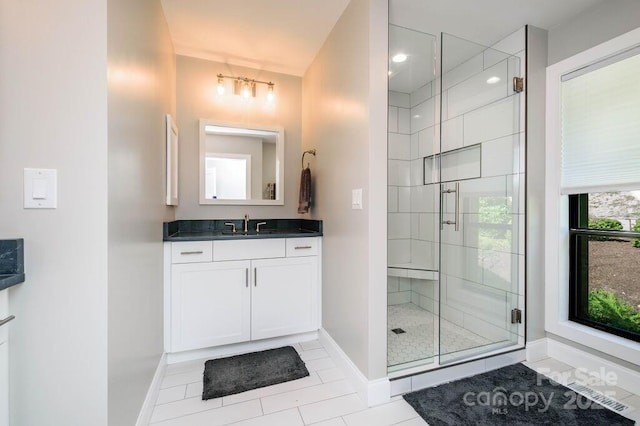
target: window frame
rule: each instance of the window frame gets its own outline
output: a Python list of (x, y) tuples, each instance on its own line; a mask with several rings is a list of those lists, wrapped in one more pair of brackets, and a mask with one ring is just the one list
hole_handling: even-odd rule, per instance
[[(545, 162), (544, 191), (544, 284), (544, 308), (544, 329), (548, 337), (558, 337), (609, 355), (636, 365), (640, 365), (640, 343), (569, 320), (569, 253), (570, 245), (568, 195), (561, 195), (560, 163), (562, 130), (561, 125), (561, 80), (562, 76), (595, 63), (640, 43), (640, 28), (638, 28), (552, 65), (547, 68), (546, 77)], [(539, 307), (529, 308), (530, 313)]]
[(589, 257), (587, 240), (579, 237), (602, 236), (614, 238), (640, 238), (640, 232), (588, 229), (589, 218), (588, 213), (588, 205), (589, 193), (568, 195), (569, 219), (569, 293), (568, 320), (640, 343), (640, 334), (621, 329), (590, 319), (584, 308), (588, 309), (589, 284), (588, 278), (589, 266)]

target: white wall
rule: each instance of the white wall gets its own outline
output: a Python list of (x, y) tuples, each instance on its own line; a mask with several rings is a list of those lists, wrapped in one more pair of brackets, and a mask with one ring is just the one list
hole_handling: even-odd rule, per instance
[(527, 78), (526, 84), (527, 96), (527, 190), (526, 217), (527, 224), (526, 243), (526, 262), (527, 304), (526, 315), (527, 341), (533, 341), (545, 337), (544, 324), (545, 307), (544, 298), (544, 273), (545, 269), (544, 256), (544, 204), (545, 192), (544, 179), (539, 178), (545, 175), (545, 103), (548, 32), (542, 29), (527, 25)]
[(640, 2), (636, 0), (608, 0), (581, 13), (568, 21), (550, 29), (548, 33), (548, 61), (549, 65), (556, 63), (575, 54), (632, 30), (640, 26)]
[[(26, 282), (10, 289), (10, 308), (16, 319), (10, 325), (10, 396), (11, 426), (51, 425), (107, 425), (107, 409), (107, 111), (107, 3), (102, 0), (64, 0), (55, 2), (43, 1), (1, 1), (0, 9), (0, 238), (24, 237)], [(25, 166), (58, 169), (58, 208), (54, 210), (23, 210), (22, 175)]]
[[(352, 0), (304, 76), (303, 83), (303, 131), (304, 149), (316, 148), (318, 152), (315, 171), (315, 207), (311, 216), (324, 220), (323, 287), (323, 326), (366, 377), (373, 379), (386, 376), (386, 120), (387, 6), (385, 0)], [(351, 210), (351, 190), (357, 188), (363, 189), (364, 210)]]
[(165, 114), (170, 113), (175, 118), (175, 56), (160, 0), (108, 0), (108, 187), (108, 413), (110, 425), (134, 425), (163, 351), (163, 270), (162, 221), (173, 220), (174, 209), (165, 207)]
[[(271, 218), (293, 218), (300, 217), (297, 213), (300, 172), (301, 146), (301, 78), (282, 74), (268, 72), (182, 56), (177, 56), (176, 96), (177, 102), (177, 124), (179, 131), (179, 205), (176, 210), (176, 219), (241, 219), (246, 212), (252, 219)], [(249, 125), (282, 126), (285, 132), (285, 206), (243, 206), (199, 205), (199, 180), (198, 176), (199, 138), (198, 122), (201, 118), (215, 121)], [(217, 76), (220, 72), (225, 75), (241, 76), (264, 81), (272, 81), (275, 85), (275, 103), (269, 106), (259, 92), (257, 97), (247, 102), (236, 96), (228, 93), (221, 97), (216, 94)], [(314, 168), (314, 158), (307, 155), (312, 172)]]

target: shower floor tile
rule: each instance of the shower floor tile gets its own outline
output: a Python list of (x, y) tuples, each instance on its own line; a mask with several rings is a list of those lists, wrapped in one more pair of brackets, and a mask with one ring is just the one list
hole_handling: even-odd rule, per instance
[[(432, 313), (411, 303), (392, 305), (388, 306), (388, 325), (387, 329), (388, 355), (388, 365), (392, 366), (413, 361), (425, 359), (438, 355), (436, 349), (437, 331), (437, 324)], [(482, 337), (446, 320), (441, 319), (442, 340), (441, 345), (443, 353), (452, 353), (475, 347), (482, 346), (492, 343), (491, 341)], [(391, 330), (400, 328), (406, 332), (397, 334)]]

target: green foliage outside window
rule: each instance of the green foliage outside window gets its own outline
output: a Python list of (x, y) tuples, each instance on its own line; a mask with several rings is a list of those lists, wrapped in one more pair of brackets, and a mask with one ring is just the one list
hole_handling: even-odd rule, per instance
[[(605, 230), (612, 231), (622, 231), (623, 229), (621, 222), (615, 219), (605, 218), (596, 218), (594, 219), (590, 219), (588, 225), (589, 229)], [(612, 240), (612, 238), (604, 236), (590, 236), (590, 240), (597, 240), (601, 241)]]
[(601, 289), (596, 289), (589, 292), (589, 303), (588, 307), (589, 317), (594, 321), (617, 328), (637, 333), (640, 333), (640, 312), (630, 304), (621, 299), (620, 297), (609, 291)]

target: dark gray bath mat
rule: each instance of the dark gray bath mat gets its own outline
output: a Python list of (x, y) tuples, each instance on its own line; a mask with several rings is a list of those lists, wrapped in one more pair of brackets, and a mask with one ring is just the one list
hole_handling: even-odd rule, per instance
[(205, 400), (235, 394), (249, 390), (298, 379), (309, 376), (308, 370), (296, 351), (292, 346), (278, 348), (206, 361), (203, 377), (203, 392), (202, 399)]
[(442, 385), (405, 394), (404, 398), (430, 426), (451, 425), (563, 425), (587, 425), (591, 426), (604, 425), (633, 425), (634, 422), (541, 375), (520, 363)]

